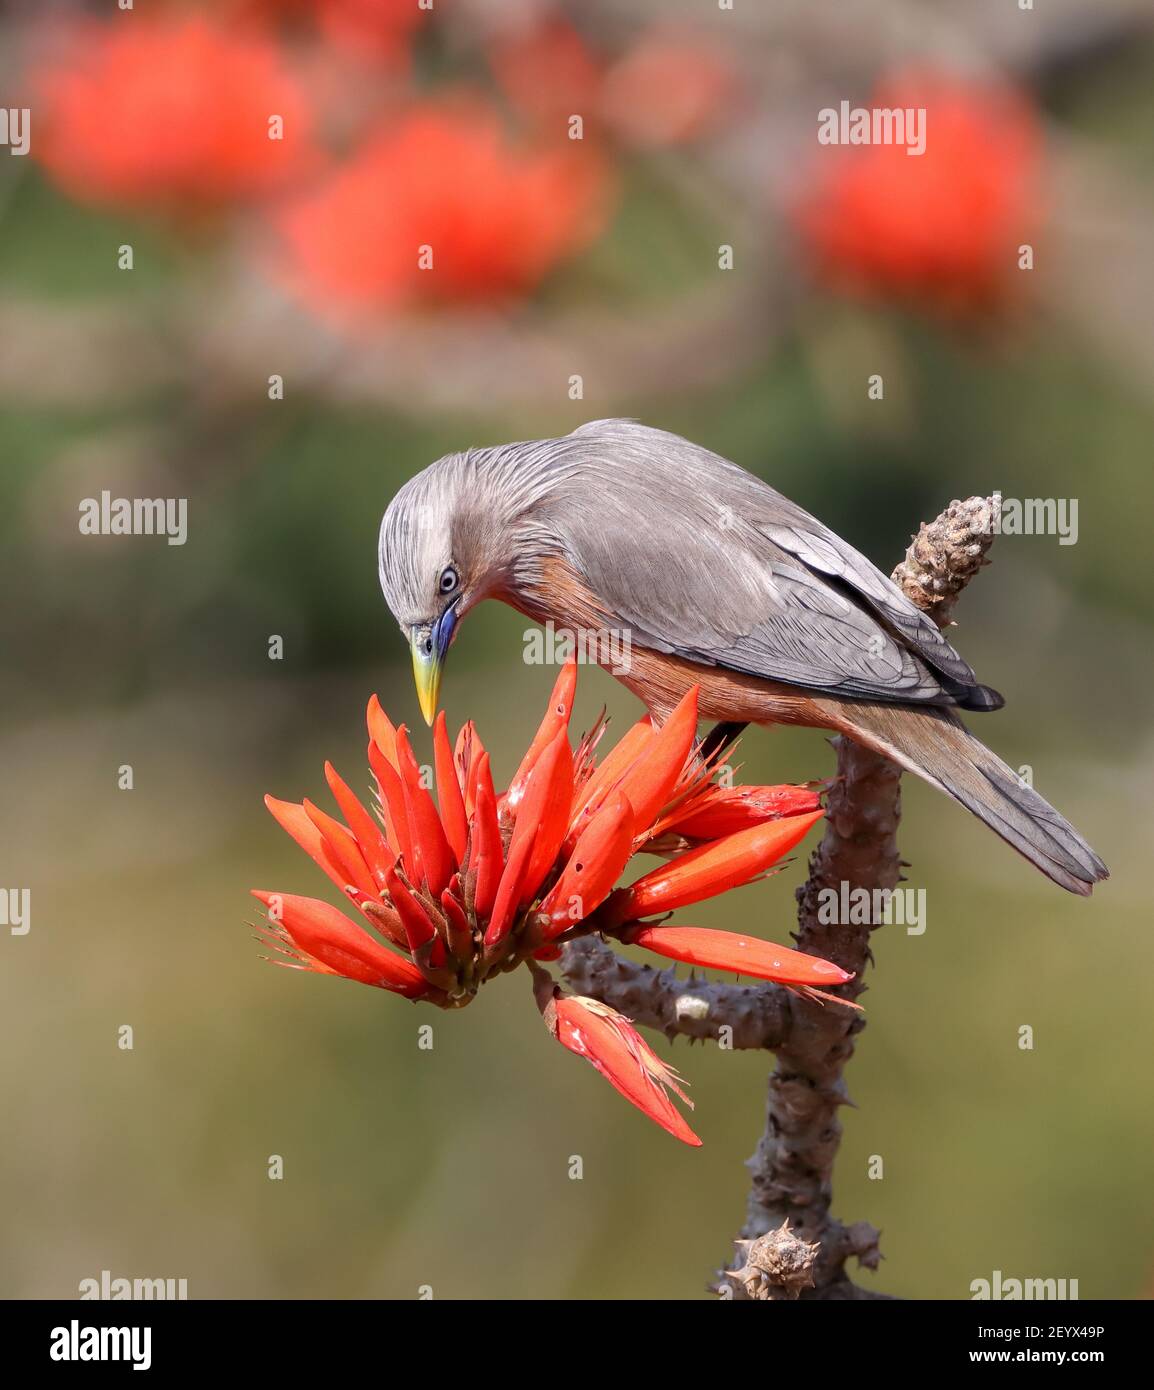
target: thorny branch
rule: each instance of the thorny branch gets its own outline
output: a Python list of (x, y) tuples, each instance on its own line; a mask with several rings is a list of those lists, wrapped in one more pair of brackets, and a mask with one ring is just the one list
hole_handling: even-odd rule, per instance
[[(600, 941), (582, 940), (567, 948), (562, 966), (570, 985), (667, 1034), (716, 1039), (723, 1025), (733, 1029), (733, 1046), (770, 1048), (778, 1055), (769, 1083), (766, 1130), (747, 1165), (753, 1175), (746, 1216), (731, 1267), (720, 1274), (713, 1288), (724, 1297), (765, 1300), (882, 1298), (851, 1283), (845, 1267), (851, 1256), (872, 1270), (879, 1262), (878, 1233), (864, 1221), (847, 1226), (831, 1215), (832, 1171), (842, 1132), (838, 1112), (849, 1099), (843, 1074), (865, 1020), (859, 1013), (800, 1000), (774, 984), (744, 987), (677, 979), (673, 970), (657, 971), (625, 961)], [(808, 881), (799, 889), (798, 949), (830, 959), (856, 975), (841, 993), (852, 999), (864, 991), (863, 973), (871, 959), (869, 935), (878, 923), (836, 925), (821, 920), (818, 910), (822, 889), (856, 888), (892, 890), (902, 878), (896, 835), (900, 814), (900, 769), (881, 756), (842, 737), (833, 740), (839, 767), (828, 798), (825, 836), (810, 860)], [(985, 563), (1001, 501), (997, 495), (952, 503), (935, 521), (922, 525), (892, 576), (911, 601), (944, 627), (962, 590)]]
[(734, 1048), (774, 1048), (784, 1042), (790, 1028), (792, 997), (778, 985), (737, 986), (697, 979), (678, 979), (673, 967), (661, 971), (627, 960), (618, 954), (599, 937), (589, 937), (567, 946), (563, 963), (567, 981), (575, 992), (601, 1000), (640, 1024), (662, 1030), (670, 1039), (677, 1035), (717, 1041), (723, 1026), (733, 1030), (727, 1041)]

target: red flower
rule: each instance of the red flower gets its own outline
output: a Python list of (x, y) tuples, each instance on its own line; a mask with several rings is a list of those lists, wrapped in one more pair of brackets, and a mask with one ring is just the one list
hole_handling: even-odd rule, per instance
[(234, 201), (259, 197), (283, 186), (313, 161), (312, 117), (303, 93), (273, 42), (252, 33), (237, 33), (201, 17), (141, 18), (110, 26), (84, 25), (75, 36), (82, 47), (66, 61), (47, 62), (31, 75), (45, 115), (33, 151), (64, 189), (79, 200), (179, 212), (212, 210)]
[(347, 50), (351, 55), (367, 53), (396, 62), (406, 51), (415, 29), (427, 16), (428, 11), (420, 9), (416, 0), (315, 0), (318, 20), (322, 31), (333, 43)]
[(599, 126), (626, 144), (649, 148), (670, 146), (692, 141), (711, 130), (731, 112), (737, 84), (735, 69), (726, 52), (702, 34), (679, 25), (659, 22), (646, 29), (622, 57), (614, 61), (590, 47), (578, 29), (560, 13), (537, 18), (498, 36), (489, 47), (490, 64), (506, 98), (525, 118), (556, 128), (577, 114), (587, 126)]
[(263, 929), (266, 942), (289, 959), (277, 962), (290, 967), (340, 975), (411, 997), (420, 997), (428, 994), (428, 986), (419, 969), (408, 960), (383, 947), (336, 908), (318, 900), (254, 890), (254, 894), (268, 909), (269, 928)]
[(663, 927), (641, 924), (620, 931), (620, 939), (630, 944), (638, 945), (673, 959), (704, 967), (725, 969), (773, 980), (786, 979), (802, 988), (846, 983), (847, 974), (831, 962), (757, 939), (749, 938), (728, 932), (682, 926)]
[[(798, 788), (719, 789), (696, 751), (697, 691), (692, 689), (660, 729), (642, 719), (598, 766), (594, 759), (603, 721), (573, 751), (567, 734), (578, 670), (571, 662), (559, 676), (540, 728), (505, 795), (494, 792), (488, 756), (472, 724), (466, 725), (451, 748), (443, 713), (434, 726), (433, 774), (435, 802), (403, 728), (394, 728), (374, 696), (368, 707), (369, 761), (376, 778), (379, 821), (327, 763), (326, 779), (344, 819), (338, 820), (306, 800), (298, 805), (265, 798), (274, 816), (359, 911), (375, 935), (323, 901), (263, 892), (255, 894), (269, 910), (263, 938), (298, 968), (334, 974), (449, 1008), (464, 1007), (488, 978), (527, 965), (548, 1028), (566, 1047), (588, 1058), (635, 1105), (685, 1142), (698, 1142), (667, 1097), (667, 1088), (681, 1096), (676, 1081), (623, 1018), (598, 1002), (564, 996), (539, 963), (558, 958), (563, 943), (595, 931), (674, 959), (769, 979), (813, 996), (853, 978), (831, 962), (751, 938), (720, 931), (646, 923), (642, 917), (702, 900), (759, 877), (800, 841), (821, 815), (812, 793)], [(708, 829), (720, 806), (738, 811), (743, 828), (702, 842), (626, 889), (613, 889), (634, 853), (663, 848), (675, 826)]]
[(413, 31), (430, 13), (418, 6), (417, 0), (227, 0), (230, 7), (239, 17), (270, 21), (281, 19), (315, 24), (323, 36), (342, 51), (342, 56), (355, 59), (371, 58), (395, 66), (406, 62)]
[(554, 13), (499, 34), (489, 47), (489, 61), (504, 95), (522, 116), (545, 123), (561, 122), (576, 114), (588, 118), (594, 110), (601, 81), (601, 63), (575, 26), (562, 15)]
[(557, 142), (550, 148), (517, 146), (505, 135), (495, 112), (477, 101), (450, 105), (425, 104), (381, 129), (316, 190), (285, 211), (279, 223), (287, 258), (285, 273), (298, 294), (320, 314), (348, 320), (422, 303), (450, 301), (503, 302), (529, 294), (550, 271), (585, 245), (602, 225), (606, 209), (605, 165), (588, 147)]
[(691, 842), (713, 839), (772, 820), (818, 810), (820, 803), (818, 793), (812, 788), (801, 786), (755, 787), (725, 787), (706, 785), (689, 803), (673, 810), (654, 831), (656, 837), (663, 829), (672, 839)]
[(545, 1024), (564, 1047), (588, 1060), (618, 1091), (670, 1133), (693, 1147), (702, 1144), (669, 1099), (670, 1090), (692, 1109), (694, 1105), (681, 1087), (676, 1071), (662, 1063), (624, 1016), (597, 1000), (580, 996), (566, 996), (554, 989), (542, 1009)]
[(823, 147), (813, 168), (811, 185), (798, 204), (797, 223), (821, 278), (836, 288), (864, 294), (899, 297), (948, 311), (986, 309), (1010, 297), (1018, 273), (1019, 246), (1032, 240), (1039, 214), (1040, 136), (1035, 116), (1022, 96), (1010, 89), (926, 72), (891, 81), (876, 91), (869, 108), (924, 109), (925, 153), (910, 154), (902, 143)]
[(823, 813), (819, 810), (782, 820), (765, 822), (702, 845), (679, 856), (669, 864), (647, 874), (627, 889), (619, 890), (607, 906), (607, 915), (617, 924), (657, 913), (667, 913), (754, 881), (798, 843)]
[(706, 135), (729, 116), (735, 104), (738, 84), (735, 67), (726, 51), (704, 36), (673, 24), (658, 24), (644, 33), (637, 44), (608, 72), (602, 94), (602, 115), (619, 138), (636, 147), (655, 148), (684, 144)]

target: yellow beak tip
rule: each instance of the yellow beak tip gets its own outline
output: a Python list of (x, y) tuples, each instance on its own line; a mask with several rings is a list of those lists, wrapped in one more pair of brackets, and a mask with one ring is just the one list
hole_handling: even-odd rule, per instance
[(423, 717), (428, 726), (432, 726), (436, 716), (441, 673), (440, 663), (421, 656), (414, 645), (413, 656), (413, 674), (419, 706)]

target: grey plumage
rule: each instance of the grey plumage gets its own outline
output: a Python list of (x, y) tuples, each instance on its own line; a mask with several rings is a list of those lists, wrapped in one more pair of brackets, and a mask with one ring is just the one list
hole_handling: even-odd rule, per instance
[(641, 641), (692, 660), (833, 694), (989, 708), (1000, 706), (1001, 697), (979, 685), (973, 671), (933, 625), (886, 576), (835, 534), (764, 482), (719, 456), (677, 436), (623, 419), (586, 424), (567, 438), (582, 440), (581, 467), (557, 482), (545, 507), (569, 556), (591, 585)]
[[(385, 597), (403, 628), (434, 622), (441, 607), (435, 577), (451, 561), (466, 577), (457, 604), (461, 613), (485, 597), (501, 597), (535, 616), (551, 616), (550, 587), (556, 588), (556, 563), (607, 623), (628, 632), (634, 646), (727, 678), (795, 689), (807, 714), (765, 714), (840, 729), (883, 751), (960, 800), (1062, 885), (1084, 893), (1106, 868), (1067, 823), (963, 728), (952, 709), (991, 710), (1002, 704), (934, 625), (887, 576), (828, 528), (765, 483), (722, 457), (673, 434), (626, 420), (600, 420), (558, 438), (473, 450), (440, 459), (404, 486), (388, 508), (381, 529), (380, 568)], [(640, 678), (631, 684), (658, 710), (659, 701)]]
[(957, 800), (1060, 886), (1080, 895), (1088, 895), (1093, 884), (1109, 876), (1105, 864), (1073, 826), (990, 749), (972, 734), (952, 709), (927, 705), (919, 707), (858, 703), (846, 707), (845, 733), (886, 756)]
[[(381, 530), (380, 573), (386, 599), (402, 626), (427, 616), (431, 579), (449, 559), (500, 535), (507, 542), (491, 576), (516, 583), (540, 554), (561, 551), (638, 643), (696, 661), (834, 694), (990, 709), (1001, 704), (924, 614), (878, 569), (830, 530), (752, 474), (678, 436), (626, 419), (587, 423), (568, 436), (448, 455), (408, 482), (388, 507)], [(677, 543), (692, 535), (691, 548)]]

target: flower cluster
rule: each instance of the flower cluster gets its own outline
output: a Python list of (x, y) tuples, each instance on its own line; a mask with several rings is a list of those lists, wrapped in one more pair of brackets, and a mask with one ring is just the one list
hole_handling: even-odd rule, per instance
[(447, 45), (439, 41), (440, 13), (413, 0), (221, 0), (201, 14), (179, 0), (162, 0), (118, 21), (53, 19), (33, 26), (32, 58), (20, 79), (36, 108), (39, 133), (32, 152), (56, 184), (78, 202), (155, 215), (182, 234), (239, 231), (238, 250), (317, 317), (339, 330), (369, 330), (395, 315), (462, 305), (507, 308), (533, 294), (607, 229), (614, 206), (621, 151), (688, 144), (733, 115), (736, 83), (732, 54), (697, 31), (657, 19), (604, 49), (549, 4), (507, 18), (464, 17)]
[(473, 97), (427, 102), (381, 124), (340, 167), (277, 214), (282, 280), (320, 316), (346, 325), (418, 304), (500, 302), (529, 294), (554, 268), (583, 247), (603, 227), (607, 193), (606, 168), (595, 151), (570, 144), (511, 140), (495, 110)]
[(1043, 168), (1042, 139), (1037, 120), (1023, 94), (1005, 85), (964, 79), (933, 71), (913, 71), (881, 83), (869, 107), (924, 112), (925, 150), (913, 157), (903, 144), (871, 144), (825, 149), (807, 175), (796, 210), (797, 225), (819, 276), (831, 287), (867, 297), (902, 299), (947, 315), (971, 315), (1009, 305), (1023, 282), (1018, 266), (1019, 250), (1037, 231)]
[[(237, 247), (315, 316), (343, 331), (369, 329), (398, 315), (459, 305), (508, 308), (537, 292), (605, 232), (636, 155), (675, 149), (711, 158), (710, 138), (755, 117), (758, 108), (738, 51), (705, 24), (686, 26), (664, 16), (624, 30), (546, 3), (503, 17), (457, 16), (446, 44), (440, 13), (410, 0), (220, 0), (210, 15), (168, 0), (128, 19), (42, 22), (22, 81), (38, 115), (33, 156), (70, 196), (82, 202), (157, 214), (178, 228), (244, 231)], [(927, 143), (915, 158), (904, 143), (848, 145), (796, 160), (799, 186), (787, 209), (816, 277), (836, 291), (907, 301), (952, 317), (1005, 308), (1023, 293), (1018, 250), (1035, 236), (1047, 178), (1040, 122), (1025, 93), (1006, 83), (916, 67), (880, 75), (870, 108), (923, 113)]]
[[(235, 32), (200, 15), (140, 19), (111, 26), (85, 23), (72, 32), (62, 55), (35, 68), (29, 81), (44, 122), (34, 153), (68, 194), (85, 203), (155, 210), (180, 218), (203, 218), (240, 202), (251, 202), (287, 188), (319, 163), (314, 114), (305, 90), (280, 49), (255, 32)], [(274, 113), (282, 129), (269, 126)]]
[[(817, 997), (852, 978), (833, 963), (745, 935), (650, 920), (756, 880), (793, 849), (822, 814), (815, 791), (794, 786), (734, 788), (720, 784), (717, 760), (705, 762), (696, 746), (697, 690), (691, 690), (660, 728), (647, 718), (634, 725), (600, 763), (595, 756), (605, 721), (572, 748), (568, 728), (577, 679), (572, 661), (560, 674), (543, 721), (506, 792), (496, 793), (488, 754), (471, 722), (451, 746), (443, 713), (435, 721), (432, 776), (423, 776), (404, 726), (394, 728), (374, 696), (368, 707), (368, 758), (376, 783), (376, 818), (329, 764), (324, 770), (343, 822), (306, 800), (299, 804), (265, 798), (273, 815), (358, 910), (363, 924), (322, 900), (256, 891), (268, 914), (261, 935), (291, 966), (349, 978), (449, 1009), (466, 1005), (486, 980), (525, 965), (533, 976), (535, 998), (551, 1033), (569, 1050), (587, 1058), (621, 1093), (670, 1132), (688, 1143), (699, 1143), (669, 1098), (669, 1089), (685, 1100), (674, 1073), (660, 1061), (626, 1019), (598, 1001), (564, 994), (542, 964), (559, 958), (563, 944), (593, 932), (674, 959), (769, 980)], [(667, 861), (625, 888), (617, 884), (633, 856), (644, 850), (667, 856)]]

